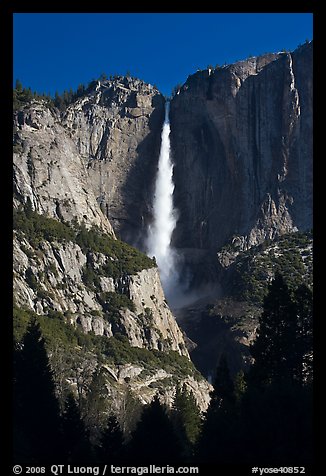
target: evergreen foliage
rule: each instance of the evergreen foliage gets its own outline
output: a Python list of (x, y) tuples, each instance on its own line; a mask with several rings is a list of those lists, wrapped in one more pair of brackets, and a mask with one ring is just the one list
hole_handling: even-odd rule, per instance
[(53, 374), (50, 367), (39, 324), (33, 320), (29, 326), (22, 342), (21, 348), (16, 347), (14, 354), (14, 386), (13, 390), (14, 400), (13, 406), (14, 426), (14, 455), (15, 461), (27, 464), (52, 463), (60, 458), (63, 453), (63, 449), (61, 445), (62, 429), (59, 407), (55, 392)]
[(103, 431), (100, 440), (100, 444), (98, 448), (98, 459), (102, 464), (106, 464), (108, 461), (112, 464), (119, 464), (123, 463), (125, 455), (124, 446), (124, 440), (123, 433), (121, 429), (118, 421), (115, 415), (110, 415), (107, 422), (107, 425)]
[(16, 82), (15, 87), (13, 90), (13, 110), (16, 111), (22, 109), (32, 101), (32, 99), (40, 100), (44, 100), (47, 106), (53, 106), (53, 101), (50, 95), (44, 93), (40, 94), (35, 91), (33, 92), (29, 86), (29, 88), (23, 87), (21, 81), (17, 79)]
[(305, 286), (299, 287), (295, 293), (296, 299), (293, 298), (281, 274), (277, 273), (269, 288), (269, 292), (264, 301), (264, 309), (259, 321), (260, 325), (257, 333), (257, 337), (251, 348), (251, 353), (255, 360), (250, 376), (259, 384), (266, 384), (285, 379), (303, 381), (304, 358), (312, 348), (312, 292)]
[(13, 228), (21, 233), (23, 233), (33, 247), (37, 248), (45, 240), (51, 242), (56, 241), (60, 242), (69, 241), (73, 241), (75, 238), (75, 233), (73, 229), (66, 224), (54, 219), (38, 213), (32, 210), (30, 200), (27, 200), (26, 206), (23, 208), (13, 210)]
[(177, 463), (180, 458), (180, 445), (175, 430), (166, 410), (161, 404), (157, 396), (153, 401), (144, 408), (141, 418), (135, 430), (132, 435), (132, 439), (128, 446), (128, 459), (136, 464), (145, 464), (172, 465)]
[(231, 378), (227, 361), (225, 354), (222, 354), (220, 358), (218, 366), (217, 366), (213, 384), (214, 388), (213, 392), (211, 393), (212, 405), (218, 408), (224, 407), (229, 404), (234, 404), (234, 384)]
[(62, 94), (60, 95), (56, 90), (53, 103), (55, 107), (56, 107), (61, 111), (65, 111), (68, 106), (74, 102), (79, 98), (85, 95), (86, 91), (86, 89), (85, 85), (81, 84), (79, 84), (76, 91), (74, 91), (70, 88), (69, 90), (64, 90)]
[[(100, 230), (95, 226), (90, 229), (86, 229), (84, 225), (73, 224), (68, 224), (40, 214), (33, 210), (29, 199), (24, 207), (13, 211), (13, 225), (15, 230), (24, 235), (29, 242), (33, 247), (38, 248), (44, 240), (51, 242), (72, 242), (77, 243), (86, 254), (90, 252), (97, 253), (101, 253), (109, 257), (105, 265), (99, 270), (98, 274), (109, 276), (116, 278), (129, 274), (134, 274), (144, 269), (150, 268), (155, 266), (155, 262), (144, 254), (126, 243), (114, 239)], [(88, 269), (84, 269), (84, 280), (93, 287), (95, 278), (94, 271), (88, 263)]]
[(94, 445), (99, 443), (100, 437), (104, 427), (104, 423), (108, 409), (108, 391), (106, 386), (105, 371), (102, 367), (98, 366), (93, 375), (91, 383), (89, 387), (85, 405), (84, 415), (85, 423), (90, 435), (90, 440)]
[(232, 383), (225, 359), (221, 358), (216, 373), (211, 401), (204, 420), (202, 432), (196, 448), (195, 461), (199, 463), (230, 464), (237, 463), (255, 465), (303, 465), (312, 463), (313, 445), (312, 422), (312, 372), (311, 368), (312, 354), (312, 293), (308, 287), (300, 286), (292, 293), (280, 274), (277, 274), (269, 287), (260, 321), (260, 327), (255, 341), (251, 348), (255, 361), (247, 376), (239, 372)]
[(87, 464), (91, 459), (91, 454), (88, 436), (84, 423), (81, 416), (80, 410), (73, 395), (70, 393), (66, 400), (65, 409), (62, 418), (63, 439), (62, 440), (63, 446), (65, 450), (65, 455), (66, 463), (72, 463), (79, 464), (83, 462)]
[(109, 256), (113, 259), (107, 262), (103, 267), (103, 273), (116, 278), (125, 274), (134, 274), (145, 268), (150, 268), (155, 266), (154, 261), (136, 249), (126, 243), (114, 239), (108, 235), (100, 231), (98, 228), (94, 227), (88, 230), (82, 224), (76, 233), (76, 242), (84, 252), (90, 251), (104, 254)]
[(135, 305), (125, 294), (121, 294), (114, 292), (105, 292), (100, 294), (100, 297), (104, 311), (111, 316), (115, 317), (119, 317), (119, 311), (124, 308), (126, 308), (134, 312), (136, 309)]
[[(226, 358), (222, 355), (216, 370), (211, 401), (202, 425), (200, 415), (194, 399), (186, 387), (178, 388), (170, 416), (157, 397), (143, 409), (140, 419), (131, 434), (128, 419), (134, 412), (135, 403), (128, 404), (126, 395), (125, 410), (118, 418), (126, 425), (122, 433), (116, 416), (108, 416), (105, 370), (100, 367), (93, 373), (86, 397), (81, 402), (82, 418), (73, 396), (69, 395), (61, 418), (55, 393), (54, 380), (45, 349), (43, 331), (50, 347), (61, 334), (56, 332), (62, 325), (71, 332), (66, 342), (78, 342), (78, 331), (65, 323), (62, 314), (54, 312), (48, 317), (37, 316), (33, 313), (15, 308), (14, 417), (15, 459), (26, 464), (52, 463), (57, 458), (69, 463), (97, 461), (122, 463), (172, 465), (187, 461), (192, 464), (220, 464), (280, 465), (285, 466), (306, 465), (312, 462), (312, 373), (311, 369), (312, 351), (312, 293), (308, 287), (301, 286), (291, 293), (282, 276), (276, 275), (266, 296), (258, 334), (252, 349), (255, 361), (248, 375), (240, 373), (231, 379)], [(117, 335), (111, 339), (84, 334), (86, 347), (89, 351), (100, 343), (101, 351), (116, 362), (133, 360), (148, 365), (155, 355), (162, 369), (169, 361), (168, 355), (143, 349), (131, 348), (125, 336)], [(171, 363), (175, 367), (178, 354), (174, 353)], [(54, 321), (59, 327), (50, 330)], [(128, 441), (125, 447), (123, 432)]]
[(188, 358), (181, 355), (176, 351), (163, 352), (155, 349), (151, 350), (145, 348), (135, 347), (131, 346), (127, 337), (117, 332), (113, 337), (101, 336), (91, 333), (85, 334), (79, 327), (75, 327), (67, 322), (67, 318), (61, 312), (50, 312), (49, 316), (36, 315), (33, 311), (21, 309), (15, 305), (14, 310), (14, 338), (16, 345), (20, 345), (22, 337), (30, 321), (37, 320), (39, 324), (48, 350), (52, 353), (59, 343), (65, 352), (71, 351), (75, 354), (81, 351), (93, 353), (99, 358), (115, 365), (122, 365), (126, 363), (140, 363), (147, 369), (154, 369), (161, 368), (169, 372), (173, 373), (176, 379), (189, 375), (199, 380), (203, 378), (202, 377)]
[[(71, 87), (69, 90), (64, 90), (60, 95), (57, 90), (53, 98), (50, 94), (40, 93), (31, 90), (31, 88), (25, 88), (19, 79), (16, 80), (15, 87), (13, 90), (13, 107), (14, 111), (20, 110), (30, 103), (32, 99), (41, 100), (45, 101), (46, 105), (50, 107), (56, 107), (61, 112), (65, 111), (67, 107), (78, 99), (84, 96), (92, 91), (96, 85), (98, 81), (108, 81), (107, 73), (102, 73), (97, 80), (91, 80), (87, 86), (81, 83), (80, 83), (74, 92)], [(114, 76), (110, 75), (110, 80), (119, 78), (119, 76)], [(127, 72), (126, 76), (130, 78), (130, 73)]]
[(185, 459), (189, 461), (192, 456), (194, 447), (198, 439), (201, 429), (202, 422), (199, 408), (198, 407), (193, 393), (187, 390), (185, 383), (182, 388), (178, 384), (176, 391), (173, 406), (172, 416), (175, 427), (182, 449), (182, 454)]
[[(268, 292), (268, 284), (273, 276), (277, 273), (281, 273), (287, 285), (292, 293), (300, 284), (305, 284), (312, 289), (312, 232), (296, 232), (280, 236), (272, 242), (266, 240), (261, 244), (241, 253), (240, 257), (235, 262), (232, 266), (233, 271), (232, 288), (236, 290), (235, 297), (241, 300), (261, 305)], [(236, 246), (229, 244), (223, 247), (223, 250), (231, 253), (236, 251)]]

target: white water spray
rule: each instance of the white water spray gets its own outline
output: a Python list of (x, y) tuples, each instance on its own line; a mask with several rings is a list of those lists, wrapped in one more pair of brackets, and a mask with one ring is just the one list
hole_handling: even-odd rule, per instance
[(178, 276), (176, 268), (176, 252), (171, 246), (171, 237), (177, 221), (177, 213), (173, 206), (173, 193), (174, 189), (173, 176), (173, 164), (171, 160), (170, 137), (169, 108), (169, 102), (166, 102), (165, 113), (165, 117), (161, 137), (161, 147), (158, 165), (158, 169), (155, 186), (155, 190), (153, 204), (153, 222), (149, 227), (147, 241), (147, 254), (155, 257), (158, 266), (163, 287), (167, 297), (173, 293), (173, 289), (177, 286)]

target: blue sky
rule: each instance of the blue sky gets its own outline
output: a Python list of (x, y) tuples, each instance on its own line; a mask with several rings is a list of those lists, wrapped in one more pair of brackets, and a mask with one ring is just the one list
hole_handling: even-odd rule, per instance
[(79, 83), (87, 84), (102, 73), (109, 75), (129, 73), (149, 83), (156, 85), (163, 94), (168, 95), (176, 84), (184, 83), (188, 76), (194, 73), (198, 68), (203, 69), (210, 65), (231, 63), (249, 56), (286, 49), (291, 51), (306, 40), (313, 38), (313, 15), (307, 13), (71, 13), (15, 13), (14, 18), (13, 80), (19, 78), (24, 86), (54, 95), (55, 91), (62, 93), (64, 89), (76, 89)]

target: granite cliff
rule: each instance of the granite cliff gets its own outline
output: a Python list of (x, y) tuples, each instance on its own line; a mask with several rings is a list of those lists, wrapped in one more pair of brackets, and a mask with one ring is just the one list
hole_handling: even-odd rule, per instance
[(25, 201), (29, 197), (35, 209), (50, 216), (70, 221), (73, 217), (88, 224), (95, 224), (112, 234), (111, 224), (122, 239), (136, 244), (144, 234), (144, 224), (150, 211), (156, 165), (160, 144), (160, 130), (164, 116), (164, 98), (155, 87), (133, 78), (118, 77), (112, 80), (92, 82), (83, 96), (72, 103), (62, 113), (56, 107), (48, 107), (44, 101), (33, 101), (14, 115), (14, 175), (15, 201)]
[(234, 242), (241, 251), (287, 232), (312, 229), (312, 56), (313, 50), (312, 42), (300, 47), (292, 53), (286, 52), (249, 58), (231, 65), (200, 71), (189, 77), (171, 101), (171, 141), (175, 164), (175, 202), (179, 212), (179, 219), (174, 236), (174, 245), (179, 248), (195, 248), (217, 250), (228, 242)]
[[(312, 57), (313, 49), (311, 41), (291, 53), (268, 54), (221, 67), (200, 71), (190, 76), (171, 100), (170, 115), (175, 188), (174, 198), (180, 216), (172, 239), (176, 248), (218, 251), (224, 244), (233, 242), (241, 251), (289, 231), (306, 230), (312, 228)], [(110, 224), (122, 239), (141, 248), (151, 216), (152, 196), (160, 144), (160, 136), (164, 115), (164, 98), (155, 87), (133, 78), (118, 77), (112, 80), (92, 82), (84, 96), (71, 103), (63, 113), (36, 101), (16, 114), (14, 143), (15, 157), (14, 180), (17, 197), (29, 197), (38, 211), (48, 213), (52, 216), (70, 220), (73, 216), (87, 223), (94, 223), (111, 232)]]
[[(149, 215), (156, 166), (155, 159), (159, 155), (160, 130), (164, 114), (164, 98), (155, 88), (136, 79), (119, 77), (112, 80), (92, 82), (84, 95), (62, 111), (42, 100), (33, 100), (14, 113), (14, 299), (17, 307), (15, 329), (20, 329), (26, 316), (39, 316), (48, 332), (53, 366), (57, 367), (56, 360), (65, 360), (61, 352), (59, 358), (54, 347), (61, 347), (66, 340), (65, 333), (75, 332), (81, 342), (80, 332), (95, 336), (103, 369), (107, 370), (106, 382), (111, 396), (109, 408), (118, 407), (127, 389), (143, 403), (148, 403), (158, 391), (165, 402), (171, 406), (177, 384), (184, 382), (194, 394), (201, 409), (205, 410), (208, 404), (210, 386), (192, 365), (186, 346), (186, 339), (166, 303), (156, 264), (132, 248), (116, 239), (116, 234), (133, 243), (144, 235), (145, 217)], [(82, 357), (78, 351), (73, 360), (83, 367), (95, 370), (98, 363), (92, 347)], [(76, 384), (74, 374), (76, 365), (72, 361), (71, 368), (57, 368), (57, 379), (62, 373), (72, 385)], [(118, 355), (111, 349), (102, 354), (102, 337), (120, 348)], [(58, 342), (54, 345), (49, 327), (53, 320), (59, 328)], [(144, 349), (139, 358), (136, 349)]]
[[(196, 372), (189, 359), (188, 349), (192, 345), (180, 329), (166, 303), (155, 263), (146, 261), (115, 237), (143, 250), (147, 227), (152, 218), (152, 199), (159, 152), (165, 100), (156, 88), (135, 78), (116, 77), (109, 80), (92, 82), (82, 96), (73, 101), (62, 111), (42, 100), (32, 100), (14, 112), (14, 205), (17, 215), (14, 239), (14, 296), (18, 308), (45, 318), (55, 315), (59, 326), (69, 326), (76, 331), (108, 340), (123, 348), (129, 359), (114, 359), (104, 363), (109, 372), (108, 385), (112, 394), (119, 394), (119, 386), (130, 388), (147, 403), (159, 389), (164, 399), (171, 405), (176, 386), (175, 374), (191, 388), (202, 411), (208, 407), (210, 386)], [(191, 272), (192, 284), (218, 283), (210, 297), (214, 312), (188, 310), (192, 318), (185, 323), (184, 313), (179, 321), (195, 340), (197, 334), (189, 329), (189, 321), (195, 327), (212, 316), (238, 323), (253, 318), (240, 337), (241, 345), (247, 346), (254, 336), (258, 307), (234, 304), (235, 275), (245, 253), (285, 234), (312, 229), (312, 42), (290, 53), (268, 54), (221, 67), (209, 68), (191, 75), (171, 99), (170, 116), (175, 189), (174, 198), (179, 216), (172, 240)], [(218, 323), (216, 332), (212, 332), (212, 347), (232, 339), (231, 350), (235, 349), (234, 340), (225, 326)], [(161, 364), (158, 355), (184, 359), (181, 365)], [(146, 365), (137, 363), (136, 349), (143, 349)], [(202, 368), (211, 374), (212, 366), (205, 363)], [(130, 259), (142, 263), (138, 267), (130, 266)], [(68, 371), (67, 381), (75, 382)], [(207, 342), (203, 328), (202, 341)]]

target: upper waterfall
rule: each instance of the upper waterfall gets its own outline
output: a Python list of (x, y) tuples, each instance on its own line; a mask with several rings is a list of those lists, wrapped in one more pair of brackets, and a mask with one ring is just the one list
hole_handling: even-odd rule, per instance
[(148, 227), (147, 246), (147, 254), (155, 257), (158, 266), (163, 287), (168, 298), (176, 284), (178, 279), (178, 275), (176, 269), (176, 254), (171, 245), (172, 232), (175, 228), (177, 219), (177, 212), (173, 204), (173, 193), (174, 189), (173, 176), (173, 163), (171, 158), (170, 135), (169, 108), (170, 103), (167, 101), (165, 105), (165, 119), (163, 125), (161, 136), (161, 146), (158, 165), (153, 203), (153, 223)]

